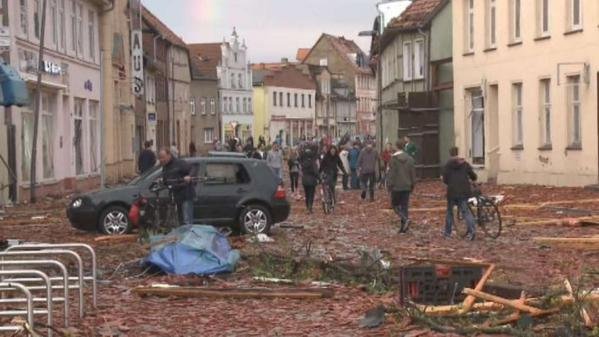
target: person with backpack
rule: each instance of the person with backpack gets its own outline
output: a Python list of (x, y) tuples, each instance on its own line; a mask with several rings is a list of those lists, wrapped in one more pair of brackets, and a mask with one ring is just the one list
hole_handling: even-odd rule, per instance
[(414, 160), (408, 153), (404, 151), (405, 143), (400, 140), (397, 144), (398, 151), (392, 155), (389, 163), (388, 178), (388, 188), (391, 194), (391, 202), (393, 209), (400, 218), (400, 233), (406, 233), (410, 223), (409, 216), (409, 205), (410, 195), (413, 190), (416, 183), (416, 173), (414, 164)]
[(458, 156), (459, 151), (457, 147), (450, 148), (450, 158), (446, 164), (443, 171), (443, 181), (447, 187), (447, 205), (446, 222), (444, 234), (444, 238), (451, 238), (452, 230), (454, 220), (453, 209), (457, 206), (462, 214), (467, 226), (467, 239), (471, 241), (475, 240), (475, 223), (473, 215), (468, 206), (468, 199), (473, 196), (471, 184), (477, 180), (477, 176), (474, 172), (471, 165), (464, 159)]
[(301, 164), (302, 184), (304, 189), (305, 199), (306, 208), (309, 214), (313, 214), (313, 206), (316, 188), (319, 182), (317, 159), (318, 154), (316, 150), (312, 147), (307, 146), (302, 152), (299, 160)]

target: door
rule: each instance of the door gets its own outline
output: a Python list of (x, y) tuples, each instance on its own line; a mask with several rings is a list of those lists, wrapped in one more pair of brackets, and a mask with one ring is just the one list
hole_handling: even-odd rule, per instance
[(214, 224), (230, 224), (236, 221), (238, 211), (237, 206), (241, 200), (250, 190), (250, 180), (246, 169), (242, 164), (221, 162), (209, 162), (202, 167), (201, 176), (207, 180), (198, 185), (197, 198), (195, 205), (195, 212), (198, 213), (201, 220), (207, 223)]

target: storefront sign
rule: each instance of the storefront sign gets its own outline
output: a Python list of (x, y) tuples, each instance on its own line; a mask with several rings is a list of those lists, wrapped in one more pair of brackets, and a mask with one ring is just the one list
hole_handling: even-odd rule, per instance
[(156, 122), (156, 113), (148, 113), (148, 121), (151, 122)]
[(60, 75), (62, 74), (62, 70), (61, 66), (55, 63), (48, 61), (44, 60), (43, 62), (44, 66), (44, 71), (47, 73), (54, 75)]

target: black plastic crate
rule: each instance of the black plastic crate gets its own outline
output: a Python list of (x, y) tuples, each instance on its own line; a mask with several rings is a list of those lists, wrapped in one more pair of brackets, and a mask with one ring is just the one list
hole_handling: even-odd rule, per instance
[(457, 266), (435, 265), (419, 265), (400, 268), (400, 301), (402, 304), (408, 301), (426, 305), (438, 305), (453, 304), (461, 302), (465, 299), (465, 295), (461, 294), (464, 288), (474, 288), (482, 276), (483, 267)]

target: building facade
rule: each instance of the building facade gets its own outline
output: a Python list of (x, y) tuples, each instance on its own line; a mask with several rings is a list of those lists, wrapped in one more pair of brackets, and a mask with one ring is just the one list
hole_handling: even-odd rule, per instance
[(390, 21), (380, 41), (383, 127), (381, 134), (385, 142), (394, 143), (398, 138), (409, 136), (419, 149), (416, 161), (419, 174), (424, 177), (439, 177), (440, 168), (448, 158), (449, 149), (453, 144), (453, 94), (452, 71), (452, 18), (450, 1), (440, 0), (414, 0), (400, 16)]
[(11, 31), (10, 46), (3, 55), (5, 59), (18, 71), (29, 86), (31, 101), (29, 106), (0, 109), (0, 117), (5, 123), (9, 131), (6, 138), (2, 138), (3, 143), (7, 140), (6, 162), (16, 177), (16, 185), (11, 187), (10, 199), (14, 201), (29, 199), (30, 168), (32, 161), (36, 160), (37, 197), (52, 194), (58, 195), (71, 191), (88, 189), (100, 184), (100, 93), (101, 89), (99, 28), (101, 4), (94, 1), (48, 1), (46, 12), (45, 47), (43, 60), (39, 123), (37, 139), (37, 158), (32, 158), (34, 122), (34, 102), (38, 64), (42, 9), (40, 1), (24, 1), (12, 2), (2, 9), (3, 23)]
[(217, 68), (217, 72), (219, 80), (219, 91), (222, 122), (221, 120), (222, 130), (221, 139), (226, 140), (233, 137), (236, 137), (244, 141), (252, 135), (253, 127), (253, 108), (252, 97), (253, 93), (252, 84), (252, 70), (248, 58), (248, 49), (244, 41), (241, 41), (235, 29), (234, 29), (228, 43), (221, 44), (221, 50), (222, 60)]
[[(269, 143), (280, 137), (283, 146), (296, 146), (301, 140), (314, 136), (314, 123), (316, 104), (316, 84), (307, 69), (293, 64), (284, 64), (280, 68), (271, 70), (261, 69), (256, 71), (259, 75), (254, 82), (254, 99), (259, 118), (255, 122), (255, 137), (259, 131)], [(259, 120), (262, 125), (257, 125)]]
[(598, 111), (599, 45), (599, 2), (589, 0), (537, 1), (453, 0), (455, 130), (456, 142), (462, 154), (474, 163), (482, 178), (504, 183), (524, 183), (577, 186), (597, 183), (599, 174)]
[[(343, 92), (342, 96), (355, 97), (354, 106), (347, 110), (355, 115), (348, 117), (342, 117), (343, 129), (352, 135), (365, 134), (370, 134), (374, 125), (376, 94), (376, 89), (374, 85), (374, 75), (368, 64), (368, 59), (366, 55), (354, 42), (343, 37), (337, 37), (327, 34), (323, 34), (303, 59), (304, 64), (327, 67), (329, 73), (335, 75), (341, 87), (347, 85), (348, 93)], [(338, 117), (332, 116), (337, 121)]]
[(192, 139), (196, 145), (199, 154), (206, 155), (213, 149), (214, 142), (220, 140), (220, 110), (218, 102), (218, 81), (215, 71), (211, 71), (203, 67), (201, 59), (197, 56), (191, 55), (192, 76), (191, 89), (191, 101)]

